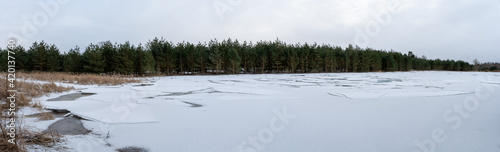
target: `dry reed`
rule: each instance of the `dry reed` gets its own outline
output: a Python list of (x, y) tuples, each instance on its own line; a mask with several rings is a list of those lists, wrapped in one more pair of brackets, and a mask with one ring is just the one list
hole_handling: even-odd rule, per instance
[(51, 82), (59, 82), (75, 84), (88, 85), (119, 85), (127, 83), (136, 83), (141, 81), (134, 78), (130, 76), (118, 75), (109, 75), (87, 74), (75, 74), (59, 72), (30, 72), (26, 73), (20, 72), (16, 74), (18, 78), (21, 78), (37, 80)]
[[(129, 76), (115, 75), (80, 74), (76, 74), (57, 72), (17, 72), (16, 75), (17, 79), (15, 83), (15, 88), (18, 92), (16, 94), (16, 106), (18, 107), (16, 110), (23, 106), (32, 106), (41, 109), (43, 106), (40, 101), (36, 101), (36, 98), (52, 93), (60, 93), (75, 89), (74, 87), (57, 86), (55, 82), (85, 85), (119, 85), (127, 83), (137, 83), (141, 81)], [(18, 133), (20, 138), (16, 144), (12, 144), (7, 141), (9, 139), (6, 135), (6, 131), (3, 122), (0, 120), (0, 151), (27, 151), (26, 145), (33, 145), (31, 144), (41, 145), (47, 147), (52, 147), (55, 143), (60, 142), (60, 138), (61, 136), (55, 133), (45, 132), (30, 131), (30, 129), (20, 128)], [(0, 73), (0, 95), (3, 97), (9, 96), (9, 92), (7, 92), (9, 84), (6, 78), (7, 73)], [(54, 116), (50, 113), (41, 113), (39, 120), (49, 120), (54, 119)], [(0, 100), (3, 105), (0, 108), (1, 112), (8, 108), (9, 104), (6, 104), (5, 97)], [(41, 83), (33, 82), (28, 82), (24, 80), (33, 80), (46, 81)]]

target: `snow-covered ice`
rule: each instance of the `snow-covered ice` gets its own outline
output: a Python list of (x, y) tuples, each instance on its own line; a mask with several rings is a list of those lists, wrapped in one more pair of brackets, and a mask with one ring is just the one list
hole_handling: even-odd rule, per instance
[[(428, 72), (363, 73), (278, 74), (249, 75), (195, 76), (178, 76), (145, 78), (143, 83), (152, 85), (129, 84), (116, 87), (92, 86), (75, 86), (87, 88), (80, 91), (97, 94), (79, 98), (73, 101), (45, 101), (61, 94), (41, 98), (45, 107), (57, 109), (66, 109), (77, 115), (90, 120), (82, 123), (93, 132), (86, 135), (64, 136), (68, 140), (64, 145), (75, 151), (113, 151), (118, 148), (130, 146), (142, 147), (154, 152), (173, 151), (213, 152), (298, 151), (382, 151), (386, 152), (451, 151), (457, 152), (480, 151), (500, 151), (500, 82), (500, 78), (494, 73), (466, 72)], [(35, 125), (48, 126), (41, 122), (32, 122)]]

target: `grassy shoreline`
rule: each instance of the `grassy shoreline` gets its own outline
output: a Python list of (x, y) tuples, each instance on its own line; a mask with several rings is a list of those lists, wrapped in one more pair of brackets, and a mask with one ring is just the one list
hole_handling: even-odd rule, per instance
[[(56, 82), (61, 83), (84, 85), (120, 85), (128, 83), (137, 83), (142, 81), (129, 76), (109, 75), (85, 74), (75, 74), (60, 72), (17, 72), (16, 74), (15, 89), (17, 90), (16, 97), (16, 112), (23, 107), (32, 107), (37, 108), (40, 110), (44, 108), (41, 103), (42, 102), (35, 99), (53, 93), (62, 93), (76, 89), (71, 86), (65, 86), (57, 85)], [(26, 146), (29, 145), (36, 145), (46, 147), (53, 147), (56, 143), (61, 142), (60, 137), (62, 136), (55, 133), (49, 133), (27, 128), (25, 124), (22, 123), (24, 116), (9, 117), (7, 114), (10, 105), (5, 101), (9, 95), (8, 89), (9, 81), (6, 79), (7, 73), (3, 72), (0, 75), (0, 94), (3, 98), (0, 101), (1, 104), (0, 109), (2, 112), (2, 121), (0, 121), (0, 151), (19, 151), (23, 152), (28, 150)], [(8, 140), (10, 139), (8, 134), (9, 130), (5, 127), (11, 118), (16, 118), (16, 144), (11, 144)], [(43, 82), (45, 83), (37, 83), (37, 81)]]

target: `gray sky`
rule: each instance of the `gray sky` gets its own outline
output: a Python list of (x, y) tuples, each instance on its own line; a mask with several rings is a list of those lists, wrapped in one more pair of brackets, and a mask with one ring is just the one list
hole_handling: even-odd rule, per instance
[(27, 47), (36, 41), (44, 41), (58, 46), (61, 52), (65, 52), (77, 45), (83, 50), (89, 44), (108, 40), (120, 43), (129, 41), (133, 44), (145, 43), (155, 37), (162, 37), (175, 43), (184, 41), (195, 42), (204, 42), (214, 38), (221, 40), (229, 37), (243, 41), (274, 40), (278, 38), (288, 43), (307, 42), (327, 43), (333, 45), (345, 47), (349, 44), (357, 44), (362, 47), (367, 47), (404, 52), (412, 51), (419, 56), (425, 55), (429, 58), (453, 59), (471, 62), (476, 58), (483, 62), (489, 61), (500, 62), (500, 49), (497, 45), (500, 41), (500, 1), (496, 0), (356, 0), (349, 1), (341, 0), (277, 0), (273, 1), (255, 0), (186, 0), (182, 1), (160, 0), (145, 0), (139, 1), (119, 0), (17, 0), (15, 1), (3, 1), (0, 7), (0, 40), (5, 43), (1, 45), (4, 49), (10, 37), (15, 37), (20, 44)]

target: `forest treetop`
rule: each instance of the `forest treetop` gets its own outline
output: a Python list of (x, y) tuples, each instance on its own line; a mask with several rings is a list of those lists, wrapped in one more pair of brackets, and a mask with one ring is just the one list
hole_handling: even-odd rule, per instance
[[(144, 44), (134, 45), (127, 42), (120, 44), (107, 41), (96, 44), (89, 44), (82, 53), (78, 46), (71, 49), (67, 52), (61, 53), (56, 45), (43, 42), (34, 42), (27, 50), (21, 46), (16, 46), (13, 50), (7, 49), (0, 49), (2, 64), (6, 64), (7, 51), (15, 52), (17, 70), (35, 71), (74, 72), (120, 74), (140, 74), (155, 73), (178, 74), (216, 74), (223, 73), (227, 74), (248, 73), (307, 73), (330, 72), (363, 72), (386, 71), (435, 70), (464, 71), (470, 71), (474, 69), (473, 65), (460, 60), (427, 59), (425, 56), (419, 57), (411, 52), (405, 53), (392, 51), (378, 50), (350, 45), (344, 48), (327, 44), (305, 43), (288, 44), (278, 39), (274, 41), (242, 42), (229, 39), (219, 41), (215, 39), (202, 43), (195, 43), (185, 42), (173, 43), (162, 38), (155, 38)], [(1, 70), (5, 71), (7, 66), (1, 66)]]

